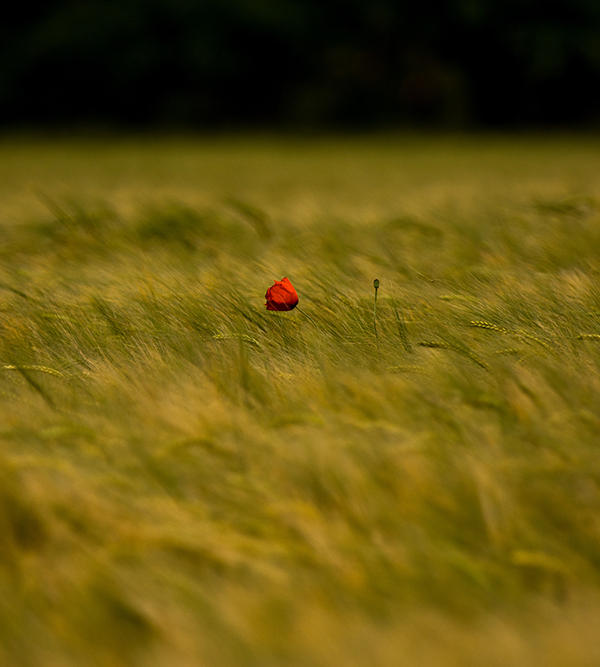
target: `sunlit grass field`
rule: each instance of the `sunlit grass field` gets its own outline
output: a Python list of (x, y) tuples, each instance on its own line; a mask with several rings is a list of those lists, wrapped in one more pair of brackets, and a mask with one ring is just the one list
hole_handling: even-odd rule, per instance
[[(0, 142), (0, 663), (9, 667), (226, 667), (551, 666), (598, 665), (600, 655), (600, 137), (442, 137), (378, 136), (342, 138), (227, 137), (66, 140), (6, 138)], [(301, 311), (267, 312), (265, 289), (287, 275), (299, 293)], [(380, 280), (375, 312), (373, 280)]]

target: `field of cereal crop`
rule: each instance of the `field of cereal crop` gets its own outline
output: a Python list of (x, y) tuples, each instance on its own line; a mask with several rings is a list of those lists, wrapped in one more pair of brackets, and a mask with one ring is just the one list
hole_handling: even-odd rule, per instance
[[(0, 146), (0, 663), (12, 667), (234, 667), (543, 666), (594, 665), (600, 658), (600, 138), (596, 136), (455, 136), (451, 137), (191, 137), (88, 140), (3, 139)], [(265, 290), (286, 275), (298, 292), (301, 311), (266, 311)], [(380, 284), (374, 312), (374, 279)]]

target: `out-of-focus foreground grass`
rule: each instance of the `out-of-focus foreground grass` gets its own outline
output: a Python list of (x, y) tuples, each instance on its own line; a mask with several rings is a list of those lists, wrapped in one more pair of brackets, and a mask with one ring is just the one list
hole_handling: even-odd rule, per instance
[[(310, 666), (597, 665), (600, 651), (600, 140), (587, 138), (381, 138), (364, 139), (209, 139), (85, 142), (3, 141), (0, 150), (0, 664), (21, 667), (257, 665)], [(264, 291), (284, 274), (293, 280), (304, 312), (272, 313), (264, 309)], [(378, 349), (373, 326), (373, 279), (381, 280), (377, 309)]]

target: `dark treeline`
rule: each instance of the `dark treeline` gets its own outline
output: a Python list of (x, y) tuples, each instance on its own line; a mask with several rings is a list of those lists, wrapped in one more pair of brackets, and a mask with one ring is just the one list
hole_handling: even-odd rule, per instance
[(188, 127), (253, 126), (305, 127), (369, 127), (401, 125), (439, 127), (528, 127), (539, 124), (589, 128), (600, 125), (600, 0), (56, 0), (34, 10), (30, 3), (15, 3), (0, 23), (0, 125), (16, 125), (96, 123), (123, 126), (179, 125)]

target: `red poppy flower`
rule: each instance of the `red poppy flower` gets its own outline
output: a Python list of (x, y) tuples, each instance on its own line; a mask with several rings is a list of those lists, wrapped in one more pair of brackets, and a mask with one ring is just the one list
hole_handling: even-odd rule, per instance
[(283, 311), (289, 311), (297, 306), (299, 299), (295, 289), (287, 277), (285, 277), (280, 281), (275, 281), (274, 285), (267, 290), (265, 297), (267, 299), (266, 306), (268, 310)]

